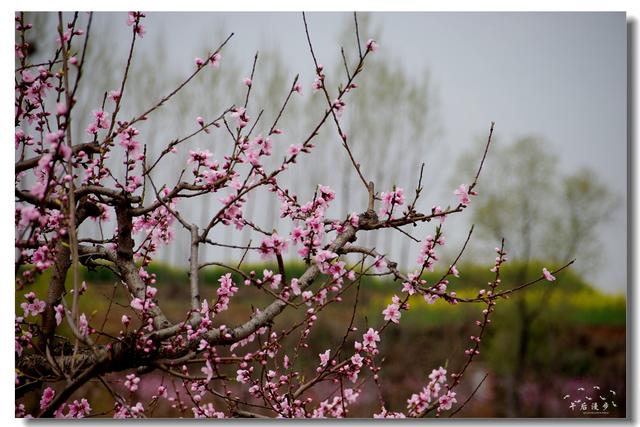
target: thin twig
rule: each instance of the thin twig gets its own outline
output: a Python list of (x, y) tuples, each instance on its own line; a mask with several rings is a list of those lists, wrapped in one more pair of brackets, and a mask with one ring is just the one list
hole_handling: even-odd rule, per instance
[(488, 376), (488, 373), (484, 375), (482, 379), (465, 401), (456, 410), (450, 414), (449, 415), (448, 417), (451, 418), (455, 415), (466, 406), (466, 405), (473, 397), (477, 392), (484, 382)]

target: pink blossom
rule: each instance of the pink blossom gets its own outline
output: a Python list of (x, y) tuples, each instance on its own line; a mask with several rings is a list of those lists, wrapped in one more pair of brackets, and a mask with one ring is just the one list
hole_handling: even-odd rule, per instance
[(16, 208), (16, 214), (20, 214), (20, 221), (19, 225), (21, 229), (24, 229), (41, 218), (40, 212), (38, 208), (34, 206), (25, 206), (18, 205)]
[(377, 347), (376, 342), (380, 342), (380, 337), (377, 331), (372, 328), (369, 328), (367, 332), (363, 335), (363, 345), (365, 348), (369, 348), (374, 349)]
[(296, 226), (291, 232), (290, 234), (291, 238), (294, 243), (298, 243), (302, 242), (303, 239), (308, 233), (300, 227)]
[(425, 293), (423, 296), (424, 300), (430, 305), (435, 303), (439, 298), (440, 297), (436, 294), (430, 293)]
[(360, 354), (356, 353), (350, 359), (352, 364), (357, 367), (362, 367), (364, 359)]
[(143, 311), (144, 309), (144, 301), (137, 297), (133, 299), (130, 304), (132, 308), (136, 309), (134, 310)]
[(125, 148), (126, 152), (131, 156), (138, 152), (141, 146), (141, 144), (133, 138), (138, 135), (139, 131), (130, 125), (128, 128), (118, 134), (119, 136), (119, 142), (121, 146)]
[(317, 254), (315, 258), (317, 263), (323, 263), (329, 260), (331, 260), (337, 257), (338, 255), (330, 251), (326, 250), (322, 250)]
[(56, 394), (55, 389), (54, 391), (51, 387), (47, 387), (43, 392), (40, 402), (40, 409), (43, 410), (48, 407), (51, 402), (54, 398)]
[(446, 376), (447, 370), (442, 367), (437, 368), (439, 369), (433, 369), (431, 373), (429, 375), (429, 379), (433, 382), (441, 383), (445, 383), (446, 381)]
[(139, 378), (133, 373), (131, 374), (126, 375), (126, 382), (125, 380), (124, 385), (130, 392), (134, 392), (139, 389), (138, 385), (140, 382), (140, 378)]
[(56, 104), (56, 114), (59, 116), (65, 115), (67, 112), (67, 108), (65, 103), (61, 102), (60, 102)]
[(212, 155), (209, 150), (198, 150), (200, 151), (189, 150), (189, 158), (186, 163), (190, 163), (194, 162), (200, 165), (208, 165), (208, 160)]
[(205, 366), (201, 368), (201, 372), (207, 376), (207, 382), (210, 382), (213, 377), (214, 373), (214, 371), (209, 360), (207, 360)]
[[(25, 55), (23, 45), (17, 44), (15, 44), (15, 53), (17, 58), (21, 59), (25, 57)], [(21, 417), (17, 415), (16, 415), (16, 417)]]
[(325, 367), (329, 361), (330, 359), (330, 349), (329, 349), (324, 352), (319, 354), (320, 362), (320, 366)]
[(166, 398), (168, 397), (167, 386), (163, 385), (159, 385), (157, 390), (156, 393), (157, 397), (162, 397)]
[(134, 27), (134, 31), (139, 37), (143, 38), (146, 33), (146, 30), (143, 24), (139, 24)]
[(40, 181), (36, 181), (33, 185), (30, 190), (30, 193), (38, 199), (41, 200), (45, 197), (45, 194), (47, 189), (47, 185)]
[(212, 418), (221, 419), (225, 418), (225, 414), (223, 412), (215, 410), (214, 405), (210, 402), (203, 405), (198, 405), (197, 407), (193, 407), (192, 410), (194, 413), (194, 418), (207, 418), (211, 419)]
[(121, 97), (121, 92), (118, 90), (111, 90), (113, 91), (109, 91), (108, 96), (109, 99), (115, 102), (119, 101)]
[(64, 131), (60, 130), (58, 130), (58, 131), (46, 133), (45, 138), (46, 142), (47, 142), (53, 146), (54, 148), (58, 146), (60, 142), (64, 139)]
[(239, 383), (246, 384), (250, 379), (250, 373), (248, 370), (244, 369), (238, 369), (237, 371), (237, 375), (236, 379)]
[(204, 63), (204, 60), (202, 58), (198, 57), (195, 58), (195, 63), (197, 67), (201, 67)]
[(373, 53), (377, 51), (379, 47), (375, 40), (371, 39), (368, 39), (366, 43), (366, 46), (367, 50)]
[(465, 184), (461, 184), (454, 192), (455, 195), (459, 197), (460, 204), (465, 205), (463, 206), (469, 205), (470, 200), (469, 198), (469, 194)]
[(302, 95), (303, 91), (302, 85), (300, 83), (296, 83), (294, 86), (293, 90), (299, 94)]
[(318, 264), (320, 271), (324, 274), (328, 273), (330, 268), (330, 261), (339, 256), (331, 251), (326, 250), (322, 250), (317, 253), (315, 257), (316, 263)]
[(330, 265), (328, 272), (336, 281), (337, 285), (338, 284), (342, 283), (342, 276), (346, 273), (345, 262), (341, 261), (338, 261)]
[(21, 146), (19, 145), (21, 144), (28, 145), (32, 145), (33, 143), (33, 137), (25, 133), (24, 130), (18, 128), (15, 132), (15, 145), (16, 149)]
[(416, 289), (413, 283), (409, 282), (404, 282), (403, 285), (402, 292), (405, 292), (409, 294), (409, 295), (413, 295), (416, 293)]
[(126, 192), (132, 193), (138, 188), (142, 185), (143, 180), (141, 176), (137, 175), (133, 175), (129, 176), (127, 181), (127, 185), (125, 188)]
[(373, 264), (374, 269), (379, 273), (385, 272), (387, 267), (387, 263), (384, 257), (382, 256), (377, 256)]
[(271, 289), (277, 289), (279, 286), (282, 280), (282, 278), (281, 274), (275, 274), (270, 270), (264, 269), (263, 272), (263, 276), (262, 283), (265, 284), (270, 284)]
[(435, 252), (436, 245), (444, 245), (444, 239), (441, 235), (438, 240), (435, 240), (433, 236), (427, 234), (427, 237), (425, 238), (420, 250), (420, 254), (417, 260), (417, 263), (422, 266), (426, 267), (429, 271), (433, 271), (434, 266), (435, 262), (439, 259)]
[(236, 107), (231, 110), (231, 117), (233, 117), (237, 119), (238, 126), (239, 128), (243, 128), (249, 123), (250, 119), (250, 118), (246, 113), (246, 109), (242, 107)]
[(312, 297), (313, 299), (313, 292), (308, 290), (301, 293), (301, 295), (304, 302), (308, 304), (306, 305), (310, 305), (310, 301)]
[(400, 412), (392, 412), (387, 410), (386, 408), (382, 407), (381, 412), (374, 414), (373, 413), (373, 418), (376, 419), (402, 419), (406, 418), (406, 415)]
[(36, 296), (34, 292), (30, 292), (24, 295), (27, 301), (28, 302), (24, 302), (20, 305), (24, 312), (24, 317), (28, 317), (30, 314), (36, 316), (44, 311), (46, 304), (44, 301), (39, 300)]
[(214, 53), (210, 58), (210, 63), (212, 67), (217, 68), (219, 67), (221, 58), (221, 54), (219, 53)]
[(337, 117), (340, 118), (346, 106), (345, 102), (341, 99), (337, 99), (333, 102), (332, 107), (335, 111)]
[(86, 398), (82, 398), (80, 401), (74, 400), (69, 406), (69, 411), (66, 417), (69, 418), (83, 418), (91, 413), (91, 408)]
[[(250, 150), (245, 153), (247, 161), (253, 166), (257, 168), (261, 167), (261, 165), (259, 159), (259, 153), (255, 151)], [(246, 125), (241, 122), (242, 123), (238, 127), (242, 127)]]
[(29, 70), (23, 70), (21, 74), (23, 82), (29, 84), (34, 82), (36, 78)]
[(319, 185), (318, 190), (320, 197), (322, 201), (328, 203), (334, 200), (335, 198), (335, 193), (330, 187), (322, 185)]
[(243, 199), (236, 199), (233, 194), (229, 194), (227, 197), (219, 199), (224, 205), (228, 205), (224, 212), (222, 221), (224, 225), (235, 224), (237, 229), (241, 230), (244, 226), (242, 207)]
[(67, 144), (63, 143), (57, 143), (55, 147), (55, 151), (65, 160), (69, 160), (72, 154), (72, 150), (71, 149)]
[(121, 405), (118, 403), (116, 403), (116, 411), (113, 416), (114, 419), (135, 418), (142, 418), (144, 411), (144, 407), (141, 402), (137, 402), (136, 405), (128, 406)]
[(64, 308), (62, 304), (58, 304), (60, 305), (55, 306), (54, 311), (55, 309), (55, 314), (56, 324), (59, 325), (61, 324), (63, 316), (64, 316), (65, 312)]
[(390, 304), (382, 312), (384, 315), (384, 320), (386, 321), (390, 321), (394, 323), (398, 324), (401, 316), (401, 313), (399, 309), (399, 306), (395, 304)]
[(141, 18), (147, 16), (141, 12), (129, 12), (127, 21), (127, 25), (129, 26), (133, 25), (133, 29), (134, 33), (138, 35), (142, 38), (146, 32), (144, 26), (140, 22)]
[(432, 215), (438, 215), (439, 220), (442, 225), (444, 223), (447, 216), (448, 215), (442, 215), (443, 211), (444, 212), (441, 206), (433, 206), (432, 209)]
[(293, 294), (297, 296), (301, 294), (301, 290), (299, 286), (299, 281), (297, 278), (293, 278), (291, 281), (290, 286), (292, 290)]
[(382, 206), (379, 211), (379, 216), (384, 217), (392, 214), (394, 207), (403, 205), (405, 200), (403, 188), (397, 188), (393, 191), (389, 192), (382, 192), (381, 196), (382, 202)]
[(554, 276), (545, 268), (543, 268), (542, 273), (543, 271), (543, 275), (546, 280), (551, 282), (556, 280), (555, 276)]
[(294, 156), (298, 154), (302, 149), (302, 145), (300, 144), (292, 144), (288, 149), (288, 153), (290, 156)]
[(272, 255), (280, 255), (287, 249), (288, 243), (286, 239), (281, 238), (275, 231), (272, 235), (266, 238), (262, 241), (258, 251), (264, 259)]
[[(219, 279), (220, 286), (216, 292), (218, 299), (213, 309), (217, 313), (222, 312), (228, 309), (229, 304), (230, 300), (237, 292), (238, 288), (234, 283), (229, 272)], [(206, 300), (202, 307), (206, 307)]]
[(456, 277), (459, 277), (459, 272), (456, 267), (457, 266), (454, 265), (450, 266), (449, 273)]
[(88, 127), (85, 130), (86, 133), (90, 134), (94, 134), (94, 135), (98, 133), (98, 128), (96, 124), (94, 123), (90, 123)]
[(127, 26), (131, 26), (135, 23), (137, 19), (137, 15), (136, 12), (130, 11), (128, 14), (126, 24), (127, 22)]
[(85, 314), (83, 313), (82, 313), (79, 318), (78, 328), (81, 335), (84, 336), (88, 336), (90, 332), (90, 329), (88, 321)]
[(108, 113), (103, 110), (95, 110), (93, 112), (94, 116), (94, 120), (89, 126), (86, 130), (86, 132), (92, 134), (96, 134), (99, 129), (108, 129), (110, 124), (108, 117)]
[(447, 394), (441, 396), (438, 401), (439, 405), (438, 409), (439, 411), (451, 409), (452, 405), (458, 401), (455, 399), (456, 393), (450, 390), (445, 393)]
[[(52, 261), (53, 254), (48, 246), (43, 245), (36, 249), (32, 256), (32, 261), (41, 272), (47, 269), (53, 264), (53, 259)], [(31, 191), (35, 196), (34, 190), (36, 186), (35, 184)], [(42, 196), (44, 196), (44, 187), (42, 189)], [(43, 187), (46, 185), (42, 184)]]
[(318, 76), (314, 81), (312, 85), (312, 88), (314, 93), (321, 89), (323, 86), (323, 82), (322, 78)]
[(244, 78), (243, 80), (243, 84), (247, 86), (247, 87), (251, 87), (252, 85), (252, 80), (249, 78)]

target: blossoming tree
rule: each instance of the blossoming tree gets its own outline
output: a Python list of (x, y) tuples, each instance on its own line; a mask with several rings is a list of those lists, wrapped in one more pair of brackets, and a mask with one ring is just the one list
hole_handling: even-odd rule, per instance
[[(289, 142), (277, 124), (291, 101), (305, 90), (295, 77), (273, 124), (265, 124), (248, 109), (257, 57), (251, 75), (237, 78), (245, 87), (244, 104), (231, 105), (214, 118), (191, 118), (192, 130), (168, 142), (156, 158), (148, 158), (144, 137), (135, 126), (149, 120), (199, 73), (214, 73), (222, 63), (222, 52), (232, 35), (193, 64), (192, 73), (146, 110), (125, 119), (120, 114), (127, 97), (128, 72), (136, 46), (145, 33), (143, 13), (130, 12), (126, 23), (131, 27), (131, 41), (120, 86), (103, 95), (90, 120), (74, 113), (83, 75), (92, 14), (83, 28), (76, 12), (68, 19), (58, 13), (58, 44), (46, 63), (32, 64), (27, 36), (31, 26), (20, 12), (16, 16), (15, 140), (16, 212), (16, 287), (24, 297), (15, 319), (16, 417), (79, 417), (110, 414), (116, 417), (146, 417), (162, 404), (173, 409), (176, 416), (215, 417), (346, 417), (366, 388), (380, 389), (383, 372), (378, 354), (388, 328), (401, 327), (402, 313), (411, 309), (412, 298), (424, 298), (428, 303), (475, 304), (482, 306), (470, 344), (452, 368), (435, 367), (420, 390), (407, 397), (405, 409), (389, 410), (380, 392), (378, 417), (416, 417), (453, 415), (467, 403), (456, 392), (468, 367), (476, 358), (497, 301), (522, 288), (547, 280), (563, 268), (543, 272), (528, 283), (502, 286), (499, 269), (507, 259), (503, 242), (496, 250), (493, 280), (473, 298), (463, 298), (447, 288), (473, 230), (453, 261), (445, 263), (441, 279), (428, 284), (422, 273), (436, 269), (439, 249), (445, 244), (443, 225), (447, 216), (463, 212), (470, 205), (490, 145), (493, 123), (473, 181), (455, 188), (456, 203), (447, 207), (421, 208), (422, 176), (410, 198), (400, 187), (378, 192), (353, 155), (340, 119), (351, 91), (358, 90), (357, 78), (379, 46), (372, 38), (362, 44), (354, 13), (357, 58), (344, 58), (344, 82), (334, 89), (325, 83), (325, 71), (316, 57), (304, 14), (306, 37), (315, 66), (311, 95), (323, 98), (326, 108), (304, 140)], [(341, 217), (329, 218), (325, 213), (336, 196), (333, 189), (319, 184), (311, 200), (299, 200), (282, 178), (301, 156), (314, 156), (314, 138), (322, 127), (333, 127), (369, 201), (360, 212), (345, 212)], [(165, 314), (155, 275), (147, 270), (160, 246), (172, 244), (172, 236), (181, 229), (190, 235), (188, 273), (189, 303), (178, 320)], [(434, 232), (422, 239), (420, 255), (409, 274), (401, 271), (391, 255), (358, 244), (358, 236), (389, 228), (408, 235), (403, 226), (435, 222)], [(113, 320), (110, 302), (102, 326), (79, 307), (89, 283), (80, 280), (82, 268), (111, 270), (127, 295), (127, 314)], [(344, 304), (343, 295), (356, 292), (355, 305), (342, 308), (352, 314), (341, 341), (319, 354), (308, 354), (309, 335), (328, 306)], [(362, 278), (371, 273), (388, 276), (397, 284), (396, 294), (365, 329), (357, 329), (356, 306)], [(281, 222), (267, 231), (243, 217), (243, 208), (258, 189), (266, 189), (279, 200)], [(218, 319), (223, 312), (234, 310), (234, 298), (240, 289), (265, 294), (272, 302), (256, 309), (241, 324), (225, 325)], [(210, 151), (185, 147), (196, 134), (218, 132), (229, 141), (226, 156), (215, 160)], [(181, 208), (194, 198), (214, 194), (218, 201), (206, 223), (192, 222)], [(173, 185), (157, 185), (157, 174), (178, 150), (188, 150), (189, 158)], [(258, 245), (231, 245), (219, 240), (218, 230), (229, 227), (239, 230), (249, 227), (263, 237)], [(112, 397), (109, 413), (95, 414), (91, 402), (76, 392), (91, 381)], [(228, 270), (218, 278), (215, 299), (201, 298), (199, 271), (212, 264)], [(242, 255), (237, 266), (201, 259), (201, 247), (208, 245), (225, 247)], [(83, 235), (79, 227), (89, 219), (115, 223), (113, 234), (96, 238)], [(277, 263), (277, 271), (248, 272), (242, 261), (251, 251)], [(149, 372), (161, 373), (162, 381), (146, 399), (135, 399)], [(284, 259), (294, 253), (306, 265), (303, 273), (293, 278)], [(298, 313), (299, 322), (285, 325), (276, 321), (284, 310)], [(81, 140), (72, 133), (71, 120), (88, 123)], [(265, 168), (264, 158), (274, 155), (283, 156), (278, 168)], [(118, 335), (104, 333), (106, 320), (122, 324)], [(320, 399), (313, 390), (329, 386), (330, 394)], [(47, 280), (45, 293), (31, 289), (41, 280)], [(298, 363), (302, 358), (314, 361), (312, 371)], [(120, 162), (122, 174), (108, 166)]]

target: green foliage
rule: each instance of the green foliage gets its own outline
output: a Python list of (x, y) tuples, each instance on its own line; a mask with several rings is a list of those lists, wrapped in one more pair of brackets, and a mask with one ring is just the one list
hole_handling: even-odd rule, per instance
[[(572, 269), (566, 269), (559, 274), (555, 282), (542, 281), (524, 291), (527, 301), (537, 306), (546, 290), (553, 290), (546, 304), (547, 317), (575, 324), (625, 324), (625, 296), (601, 294)], [(461, 304), (453, 306), (441, 301), (429, 306), (419, 295), (411, 298), (412, 309), (403, 314), (403, 326), (416, 328), (453, 322), (464, 321), (469, 305)], [(361, 280), (361, 310), (370, 318), (377, 318), (380, 312), (389, 302), (392, 295), (401, 293), (401, 283), (384, 278), (366, 276)], [(469, 263), (459, 265), (460, 278), (450, 277), (449, 290), (455, 290), (460, 297), (475, 297), (479, 289), (487, 287), (487, 283), (493, 279), (493, 274), (484, 266)], [(157, 276), (156, 284), (161, 293), (174, 294), (187, 293), (188, 271), (160, 263), (153, 263), (146, 269)], [(90, 270), (80, 267), (81, 278), (91, 286), (112, 285), (120, 281), (113, 272), (105, 268)], [(200, 282), (203, 290), (212, 294), (217, 287), (218, 279), (230, 270), (212, 265), (200, 271)], [(502, 269), (502, 289), (508, 289), (521, 284), (516, 281), (522, 270), (524, 264), (516, 262), (507, 262)], [(277, 271), (277, 265), (268, 263), (244, 264), (241, 270), (247, 274), (254, 270), (259, 278), (265, 268)], [(527, 266), (527, 279), (539, 278), (543, 266), (553, 270), (553, 265), (531, 261)], [(305, 270), (305, 263), (288, 263), (285, 269), (288, 278), (299, 277)], [(496, 315), (515, 316), (515, 303), (501, 300)], [(44, 273), (32, 287), (39, 294), (44, 294), (51, 273)], [(442, 277), (443, 271), (426, 272), (423, 278), (429, 283), (434, 283)], [(231, 272), (235, 283), (242, 284), (243, 280), (239, 274)], [(71, 274), (67, 279), (67, 290), (71, 285)], [(18, 300), (22, 299), (20, 293), (26, 291), (17, 291)], [(257, 297), (255, 303), (263, 302), (261, 297)], [(103, 302), (95, 301), (96, 309)]]

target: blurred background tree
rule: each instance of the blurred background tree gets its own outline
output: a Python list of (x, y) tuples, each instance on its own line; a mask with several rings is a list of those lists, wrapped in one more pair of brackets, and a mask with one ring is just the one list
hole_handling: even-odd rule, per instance
[[(437, 115), (437, 101), (428, 70), (423, 70), (417, 78), (411, 77), (399, 61), (395, 61), (388, 55), (377, 55), (367, 59), (369, 72), (362, 75), (358, 82), (358, 87), (350, 96), (343, 118), (343, 123), (355, 156), (361, 164), (366, 176), (373, 180), (378, 186), (377, 191), (390, 191), (395, 184), (408, 190), (416, 187), (420, 171), (416, 161), (423, 160), (434, 147), (434, 142), (440, 131)], [(332, 157), (338, 159), (339, 164), (334, 166), (339, 172), (340, 181), (335, 187), (340, 188), (341, 212), (354, 211), (360, 206), (366, 205), (366, 193), (351, 171), (352, 167), (347, 156), (339, 156), (340, 145), (334, 141)], [(405, 238), (397, 241), (400, 233), (390, 230), (383, 233), (369, 234), (367, 244), (387, 254), (399, 249), (400, 260), (408, 260), (411, 242)], [(354, 20), (350, 17), (345, 19), (338, 41), (348, 59), (358, 57), (354, 36)], [(370, 35), (384, 44), (384, 28), (373, 24), (370, 14), (358, 14), (360, 33)], [(344, 78), (344, 64), (339, 59), (332, 67), (334, 79)], [(411, 163), (401, 167), (409, 156)]]
[[(416, 186), (420, 169), (414, 166), (427, 156), (439, 131), (436, 96), (427, 69), (414, 78), (400, 63), (388, 55), (367, 58), (369, 72), (359, 76), (358, 87), (351, 92), (341, 123), (349, 138), (351, 146), (365, 173), (380, 186), (376, 191), (388, 191), (395, 185), (410, 189)], [(201, 73), (157, 114), (162, 117), (163, 129), (141, 122), (138, 127), (146, 146), (148, 159), (155, 159), (167, 141), (165, 135), (186, 134), (194, 129), (196, 117), (213, 118), (230, 105), (243, 105), (245, 90), (242, 79), (250, 76), (255, 52), (248, 54), (231, 49), (223, 54), (220, 66), (212, 73)], [(310, 199), (317, 184), (323, 184), (339, 190), (340, 200), (330, 210), (335, 215), (353, 211), (366, 204), (366, 195), (353, 173), (335, 128), (327, 127), (316, 139), (317, 151), (315, 159), (299, 159), (300, 165), (288, 171), (292, 189), (302, 199)], [(259, 47), (248, 112), (255, 119), (264, 108), (264, 112), (254, 134), (268, 132), (296, 75), (287, 62), (286, 53), (265, 43)], [(185, 64), (155, 72), (155, 64), (170, 61), (162, 37), (158, 42), (140, 44), (130, 71), (130, 83), (124, 89), (129, 100), (119, 118), (126, 119), (157, 99), (162, 90), (177, 84)], [(273, 136), (274, 154), (264, 165), (273, 167), (289, 145), (304, 139), (311, 125), (311, 120), (326, 108), (326, 101), (320, 92), (314, 93), (311, 87), (314, 70), (310, 63), (308, 68), (299, 70), (299, 81), (303, 86), (303, 97), (295, 95), (277, 124), (285, 133)], [(83, 112), (88, 121), (104, 93), (116, 89), (116, 80), (126, 65), (126, 55), (112, 56), (111, 51), (126, 52), (127, 46), (114, 50), (112, 40), (96, 37), (89, 46), (87, 74), (92, 76), (92, 89), (78, 102), (77, 111)], [(269, 231), (279, 216), (277, 200), (262, 191), (245, 206), (246, 219)], [(366, 243), (386, 253), (397, 252), (404, 261), (410, 258), (411, 240), (397, 238), (399, 232), (386, 231), (365, 236)], [(229, 136), (223, 126), (207, 134), (195, 136), (189, 144), (194, 149), (208, 149), (216, 158), (222, 158), (226, 140)], [(336, 44), (344, 49), (345, 58), (352, 63), (358, 55), (352, 14), (345, 14)], [(184, 262), (188, 254), (178, 248), (188, 246), (189, 235), (177, 229), (175, 244), (160, 249), (160, 259), (174, 265)], [(218, 195), (212, 194), (195, 201), (184, 211), (189, 219), (204, 221)], [(153, 174), (155, 185), (172, 184), (165, 178), (178, 176), (187, 158), (184, 151), (175, 160)], [(332, 64), (324, 64), (328, 87), (344, 79), (345, 69), (340, 51), (331, 55)], [(369, 13), (358, 14), (360, 33), (369, 35), (384, 43), (384, 28), (374, 25)], [(230, 244), (245, 245), (259, 237), (249, 226), (240, 234), (226, 228), (226, 239)], [(239, 254), (216, 247), (203, 248), (203, 257), (229, 260)], [(230, 30), (222, 26), (208, 29), (202, 40), (222, 39)], [(93, 25), (100, 28), (115, 18), (109, 14), (96, 14)], [(74, 129), (76, 135), (84, 136), (85, 123), (77, 120)], [(410, 150), (411, 167), (398, 167)], [(93, 227), (97, 238), (100, 232), (95, 223), (87, 223), (82, 227)], [(113, 161), (110, 165), (117, 174), (122, 165)], [(205, 54), (207, 41), (196, 51)], [(46, 20), (49, 14), (37, 14), (39, 19)], [(152, 188), (147, 188), (146, 197), (151, 197)], [(52, 20), (41, 27), (56, 23)]]
[[(515, 284), (522, 283), (539, 269), (540, 263), (559, 265), (576, 257), (575, 269), (588, 276), (598, 265), (600, 259), (598, 250), (603, 238), (599, 228), (621, 202), (619, 196), (612, 193), (602, 182), (594, 170), (582, 169), (569, 175), (563, 175), (556, 156), (542, 137), (526, 136), (507, 144), (496, 138), (491, 156), (487, 160), (487, 173), (477, 188), (481, 195), (472, 207), (472, 222), (478, 226), (479, 240), (488, 239), (499, 241), (503, 236), (515, 271)], [(532, 346), (550, 339), (551, 330), (535, 329), (534, 325), (544, 311), (554, 290), (562, 286), (562, 277), (552, 286), (548, 286), (536, 300), (528, 299), (526, 291), (515, 297), (517, 323), (500, 331), (512, 336), (504, 339), (515, 344), (505, 348), (516, 353), (504, 356), (502, 369), (507, 373), (505, 380), (506, 415), (512, 417), (522, 416), (522, 394), (518, 387), (525, 383)], [(455, 175), (457, 181), (468, 173), (476, 152), (470, 151), (460, 156)], [(556, 348), (554, 352), (560, 352), (563, 348)]]

